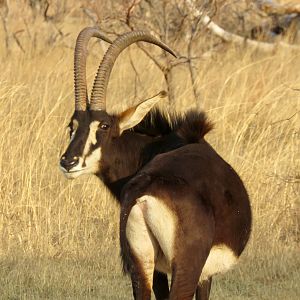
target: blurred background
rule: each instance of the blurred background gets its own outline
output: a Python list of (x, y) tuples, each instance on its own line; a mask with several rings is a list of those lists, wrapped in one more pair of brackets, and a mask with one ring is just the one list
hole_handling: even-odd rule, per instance
[[(154, 46), (141, 43), (130, 47), (121, 54), (113, 70), (108, 91), (108, 112), (119, 111), (164, 89), (168, 90), (169, 98), (160, 104), (161, 109), (183, 112), (193, 107), (205, 110), (216, 128), (207, 135), (207, 139), (216, 150), (240, 174), (250, 195), (253, 214), (253, 229), (250, 241), (236, 268), (224, 275), (214, 277), (211, 299), (298, 299), (300, 292), (300, 236), (300, 121), (300, 1), (269, 1), (133, 0), (129, 1), (39, 0), (0, 0), (0, 57), (1, 61), (0, 94), (0, 299), (131, 299), (131, 286), (129, 278), (122, 276), (119, 254), (118, 230), (119, 206), (96, 177), (87, 176), (68, 182), (58, 169), (58, 160), (68, 142), (67, 126), (74, 109), (73, 82), (73, 54), (77, 34), (86, 26), (97, 25), (112, 39), (127, 31), (141, 29), (149, 31), (173, 48), (180, 58), (174, 59)], [(97, 68), (108, 45), (95, 39), (90, 42), (87, 70), (88, 87), (91, 87)]]

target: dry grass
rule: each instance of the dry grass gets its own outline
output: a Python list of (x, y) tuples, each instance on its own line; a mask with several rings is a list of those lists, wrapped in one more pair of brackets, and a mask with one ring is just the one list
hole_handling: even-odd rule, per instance
[[(0, 282), (3, 299), (120, 299), (129, 298), (130, 292), (129, 279), (121, 277), (118, 253), (118, 207), (101, 183), (94, 177), (84, 177), (68, 182), (58, 170), (58, 159), (67, 141), (66, 127), (73, 110), (73, 51), (59, 44), (39, 54), (33, 52), (22, 54), (16, 48), (9, 58), (2, 59), (2, 69), (0, 75), (0, 123), (1, 129), (0, 176)], [(282, 299), (296, 299), (300, 292), (299, 224), (300, 164), (299, 158), (300, 56), (296, 53), (280, 53), (261, 57), (253, 53), (239, 52), (233, 48), (212, 58), (199, 61), (198, 83), (201, 88), (203, 100), (200, 104), (215, 124), (215, 130), (208, 135), (208, 139), (216, 150), (235, 168), (244, 180), (251, 198), (254, 220), (252, 237), (239, 266), (233, 271), (215, 281), (212, 299)], [(130, 66), (127, 53), (123, 53), (113, 73), (109, 91), (110, 106), (120, 102), (124, 108), (134, 101), (134, 73)], [(144, 98), (155, 93), (164, 86), (162, 76), (151, 62), (139, 52), (140, 58), (136, 63), (142, 82), (138, 87), (138, 98)], [(181, 66), (176, 69), (175, 81), (177, 98), (176, 109), (183, 111), (194, 104), (191, 88), (185, 68)], [(91, 84), (102, 50), (95, 45), (89, 60), (89, 84)], [(80, 27), (77, 23), (76, 33)]]

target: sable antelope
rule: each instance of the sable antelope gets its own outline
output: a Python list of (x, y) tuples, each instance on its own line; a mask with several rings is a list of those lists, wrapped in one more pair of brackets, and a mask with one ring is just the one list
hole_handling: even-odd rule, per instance
[[(251, 226), (251, 214), (248, 196), (242, 181), (230, 165), (225, 162), (205, 140), (204, 136), (212, 128), (204, 113), (193, 110), (182, 116), (173, 116), (170, 121), (159, 110), (151, 108), (166, 94), (162, 92), (117, 115), (109, 115), (105, 109), (107, 85), (114, 63), (121, 51), (133, 43), (142, 41), (154, 44), (175, 56), (174, 52), (166, 45), (147, 33), (140, 31), (126, 33), (117, 38), (108, 49), (99, 67), (94, 83), (90, 101), (88, 99), (85, 75), (87, 42), (93, 36), (104, 37), (95, 28), (83, 30), (78, 37), (75, 52), (75, 110), (70, 123), (70, 144), (60, 160), (60, 166), (67, 178), (75, 178), (83, 174), (94, 174), (100, 178), (119, 202), (121, 207), (120, 224), (120, 242), (124, 271), (131, 275), (134, 299), (150, 299), (152, 288), (157, 299), (192, 299), (196, 293), (196, 299), (204, 300), (209, 298), (212, 275), (226, 271), (235, 265), (249, 238)], [(171, 287), (169, 292), (167, 274), (172, 274)]]

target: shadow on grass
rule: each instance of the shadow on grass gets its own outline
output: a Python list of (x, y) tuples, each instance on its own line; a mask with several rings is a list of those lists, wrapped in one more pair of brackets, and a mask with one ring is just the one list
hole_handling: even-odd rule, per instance
[[(99, 258), (95, 259), (54, 259), (19, 257), (0, 259), (0, 273), (1, 299), (132, 299), (130, 279), (122, 275), (120, 261), (106, 254), (104, 259)], [(231, 299), (235, 300), (248, 299), (266, 299), (270, 300), (283, 299), (296, 300), (300, 294), (300, 259), (297, 253), (287, 253), (274, 257), (248, 257), (232, 271), (226, 274), (214, 277), (211, 300), (222, 299)]]

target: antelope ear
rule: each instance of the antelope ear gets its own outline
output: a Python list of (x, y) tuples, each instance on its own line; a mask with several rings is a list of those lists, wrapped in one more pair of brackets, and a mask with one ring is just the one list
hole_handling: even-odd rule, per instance
[(119, 122), (119, 126), (120, 134), (121, 136), (122, 132), (128, 129), (132, 128), (139, 123), (140, 123), (145, 116), (158, 101), (162, 98), (166, 97), (167, 95), (166, 91), (161, 91), (161, 92), (154, 96), (154, 97), (147, 99), (135, 106), (130, 108), (123, 112), (118, 116)]

